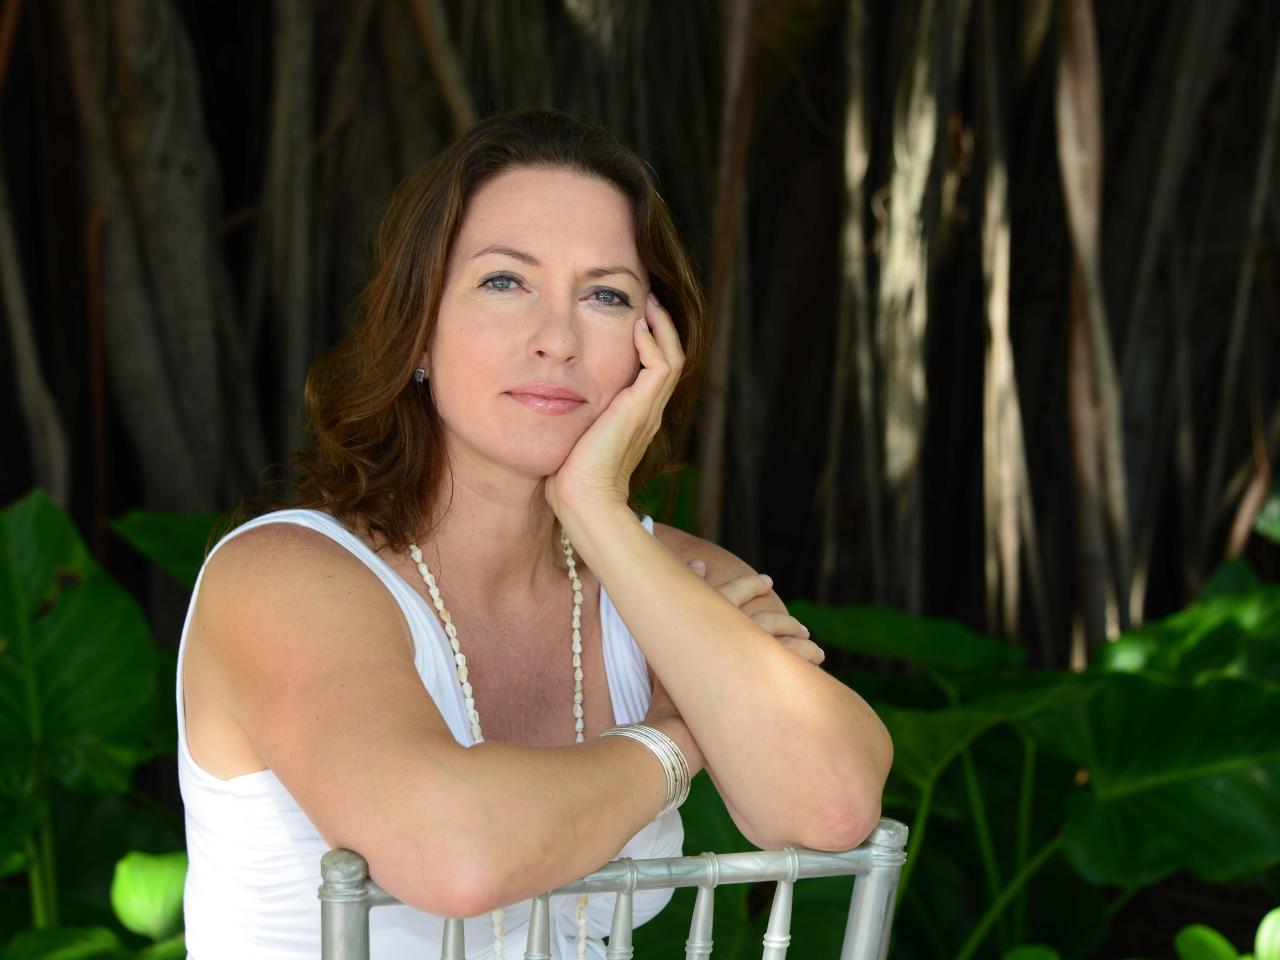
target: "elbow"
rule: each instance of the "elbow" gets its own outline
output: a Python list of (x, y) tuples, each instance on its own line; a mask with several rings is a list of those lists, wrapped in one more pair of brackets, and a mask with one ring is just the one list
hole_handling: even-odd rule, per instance
[(881, 816), (881, 805), (880, 794), (861, 798), (856, 801), (833, 804), (827, 816), (815, 821), (803, 844), (811, 849), (838, 852), (854, 849), (864, 842), (878, 824)]
[(429, 843), (408, 843), (403, 841), (368, 858), (370, 878), (396, 899), (423, 912), (445, 918), (467, 918), (480, 916), (502, 905), (503, 892), (500, 888), (501, 873), (488, 868), (483, 851), (469, 849), (456, 838), (435, 838)]
[(763, 850), (776, 850), (788, 846), (828, 852), (842, 852), (856, 848), (867, 838), (879, 823), (881, 812), (880, 794), (860, 798), (842, 797), (834, 798), (799, 819), (792, 818), (784, 829), (773, 831), (763, 831), (746, 827), (742, 832), (748, 840)]
[(827, 780), (830, 789), (822, 804), (809, 819), (809, 827), (802, 842), (813, 850), (842, 851), (853, 849), (863, 843), (881, 820), (883, 791), (892, 762), (893, 751), (892, 742), (886, 730), (882, 727), (883, 734), (847, 760), (843, 774)]

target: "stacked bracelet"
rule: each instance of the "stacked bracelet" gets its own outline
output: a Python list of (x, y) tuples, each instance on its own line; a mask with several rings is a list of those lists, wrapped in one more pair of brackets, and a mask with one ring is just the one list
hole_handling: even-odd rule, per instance
[(636, 723), (617, 725), (605, 731), (600, 736), (623, 736), (641, 743), (648, 747), (662, 763), (667, 783), (666, 803), (657, 816), (661, 816), (679, 807), (687, 798), (690, 787), (691, 775), (686, 759), (677, 744), (667, 735), (652, 727)]

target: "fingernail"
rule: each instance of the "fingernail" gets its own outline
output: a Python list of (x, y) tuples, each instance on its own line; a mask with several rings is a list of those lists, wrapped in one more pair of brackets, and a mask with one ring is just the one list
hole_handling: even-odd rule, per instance
[(769, 575), (765, 574), (760, 574), (760, 579), (764, 581), (768, 586), (772, 586), (774, 581)]
[(690, 561), (688, 565), (693, 569), (700, 574), (705, 573), (705, 563), (697, 559)]

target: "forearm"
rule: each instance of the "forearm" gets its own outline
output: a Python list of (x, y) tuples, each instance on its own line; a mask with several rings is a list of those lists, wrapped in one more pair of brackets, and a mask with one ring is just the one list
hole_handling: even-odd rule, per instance
[[(570, 747), (525, 747), (493, 741), (423, 757), (422, 788), (407, 793), (437, 798), (433, 801), (408, 804), (390, 801), (384, 856), (371, 863), (372, 877), (404, 901), (430, 912), (474, 916), (552, 889), (601, 867), (658, 814), (666, 800), (666, 778), (661, 764), (648, 747), (624, 737), (603, 737)], [(698, 755), (686, 726), (679, 719), (645, 721), (673, 738), (688, 755)], [(449, 874), (448, 889), (442, 889), (441, 874)]]
[(780, 646), (772, 636), (689, 569), (682, 560), (646, 532), (626, 506), (568, 505), (561, 517), (578, 551), (601, 582), (695, 737), (725, 797), (755, 829), (756, 836), (814, 847), (856, 843), (875, 820), (891, 750), (885, 729), (868, 705), (851, 689)]

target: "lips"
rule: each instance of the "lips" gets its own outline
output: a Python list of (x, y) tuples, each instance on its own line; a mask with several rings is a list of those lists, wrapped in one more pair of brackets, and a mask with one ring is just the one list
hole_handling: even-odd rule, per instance
[(507, 392), (509, 396), (529, 409), (543, 414), (558, 415), (571, 412), (584, 404), (585, 400), (572, 389), (553, 384), (541, 383), (520, 385)]
[(574, 390), (564, 386), (543, 382), (535, 382), (517, 386), (506, 392), (511, 394), (583, 402), (584, 398)]

